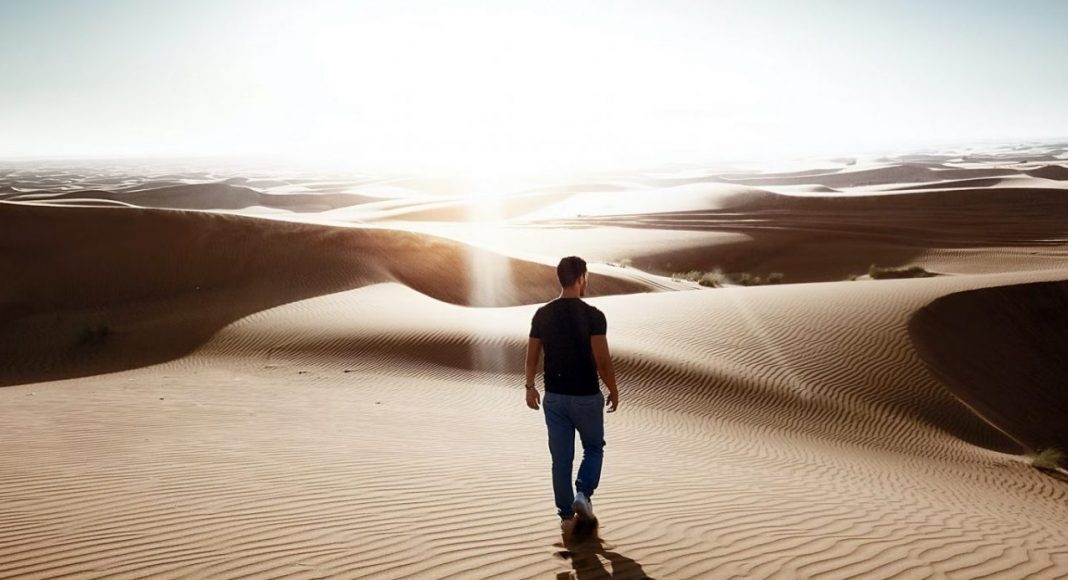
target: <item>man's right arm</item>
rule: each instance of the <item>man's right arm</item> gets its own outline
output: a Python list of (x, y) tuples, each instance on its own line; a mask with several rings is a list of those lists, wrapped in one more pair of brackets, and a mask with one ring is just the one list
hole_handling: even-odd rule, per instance
[(609, 389), (609, 395), (608, 402), (610, 405), (608, 412), (614, 412), (618, 406), (618, 391), (606, 336), (604, 335), (591, 335), (591, 344), (596, 364), (598, 374)]
[(540, 396), (535, 386), (535, 379), (542, 348), (542, 344), (539, 338), (532, 337), (528, 339), (528, 346), (525, 366), (526, 382), (526, 398), (527, 406), (534, 410), (539, 410)]

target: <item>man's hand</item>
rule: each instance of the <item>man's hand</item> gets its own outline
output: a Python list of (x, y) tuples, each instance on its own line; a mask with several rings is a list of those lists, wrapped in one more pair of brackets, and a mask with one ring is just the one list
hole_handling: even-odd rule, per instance
[(537, 389), (533, 388), (526, 389), (526, 403), (528, 407), (534, 410), (538, 410), (540, 401), (540, 395)]
[(618, 399), (618, 391), (610, 391), (608, 398), (606, 400), (606, 405), (609, 413), (615, 412), (617, 409), (619, 404)]

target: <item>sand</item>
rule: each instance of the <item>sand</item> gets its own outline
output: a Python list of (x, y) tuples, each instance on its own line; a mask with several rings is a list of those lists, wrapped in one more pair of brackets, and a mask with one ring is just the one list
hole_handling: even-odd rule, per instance
[[(456, 218), (473, 203), (415, 180), (349, 180), (347, 184), (257, 175), (230, 183), (260, 191), (295, 186), (360, 196), (360, 185), (423, 188), (426, 195), (395, 198), (413, 211), (391, 218), (357, 204), (350, 213), (295, 211), (264, 218), (244, 209), (167, 209), (5, 199), (0, 207), (0, 436), (0, 577), (360, 577), (875, 578), (1063, 577), (1068, 574), (1068, 475), (1032, 469), (1028, 454), (1065, 443), (1064, 325), (1068, 304), (1068, 192), (1048, 178), (1030, 188), (957, 181), (994, 172), (1034, 173), (1033, 164), (967, 161), (946, 154), (918, 172), (888, 161), (833, 171), (880, 182), (870, 191), (828, 192), (814, 185), (858, 181), (828, 170), (761, 175), (726, 173), (693, 176), (709, 185), (670, 184), (671, 177), (603, 176), (546, 192), (519, 191), (521, 210), (478, 224)], [(601, 520), (600, 541), (565, 546), (554, 516), (544, 419), (523, 405), (522, 363), (530, 317), (538, 304), (556, 296), (551, 264), (568, 248), (606, 260), (632, 259), (630, 268), (594, 263), (589, 302), (605, 311), (621, 394), (621, 410), (607, 417), (604, 479), (593, 500)], [(670, 272), (719, 267), (727, 274), (785, 272), (785, 284), (712, 288), (670, 280)], [(887, 266), (922, 265), (940, 276), (897, 280), (846, 279), (872, 262)], [(59, 190), (53, 168), (1, 181), (9, 189)], [(912, 187), (902, 181), (945, 171), (947, 188)], [(127, 174), (81, 178), (138, 187)], [(638, 193), (645, 188), (667, 198), (660, 212)], [(599, 206), (612, 211), (566, 216), (566, 208)], [(780, 191), (774, 183), (807, 179), (811, 187)]]

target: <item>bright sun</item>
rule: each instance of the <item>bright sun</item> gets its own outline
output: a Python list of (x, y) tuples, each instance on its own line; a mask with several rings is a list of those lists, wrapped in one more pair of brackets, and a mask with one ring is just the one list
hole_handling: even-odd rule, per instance
[(450, 3), (447, 14), (433, 10), (376, 12), (363, 5), (358, 17), (341, 3), (314, 11), (293, 9), (287, 3), (261, 15), (253, 29), (262, 34), (302, 31), (302, 42), (252, 42), (257, 54), (250, 56), (265, 99), (281, 125), (277, 129), (311, 158), (357, 158), (387, 165), (403, 161), (431, 169), (469, 172), (471, 167), (493, 166), (498, 173), (509, 174), (536, 169), (605, 166), (624, 161), (647, 159), (652, 151), (699, 151), (726, 139), (725, 132), (713, 130), (724, 120), (695, 109), (697, 102), (705, 106), (732, 106), (741, 101), (736, 91), (719, 90), (735, 81), (731, 67), (722, 67), (714, 77), (656, 42), (620, 27), (599, 29), (580, 25), (580, 20), (552, 19), (537, 10)]

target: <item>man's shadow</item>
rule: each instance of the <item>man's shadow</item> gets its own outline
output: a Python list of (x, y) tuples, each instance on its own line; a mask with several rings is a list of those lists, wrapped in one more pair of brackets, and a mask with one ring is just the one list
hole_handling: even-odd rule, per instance
[[(562, 548), (555, 553), (557, 557), (570, 561), (574, 573), (561, 573), (557, 575), (558, 580), (565, 580), (573, 577), (579, 580), (606, 579), (651, 580), (639, 563), (616, 552), (608, 550), (609, 546), (598, 536), (598, 521), (588, 522), (575, 520), (572, 525), (562, 531), (562, 541), (554, 545)], [(603, 556), (609, 562), (611, 570), (606, 569), (599, 556)]]

